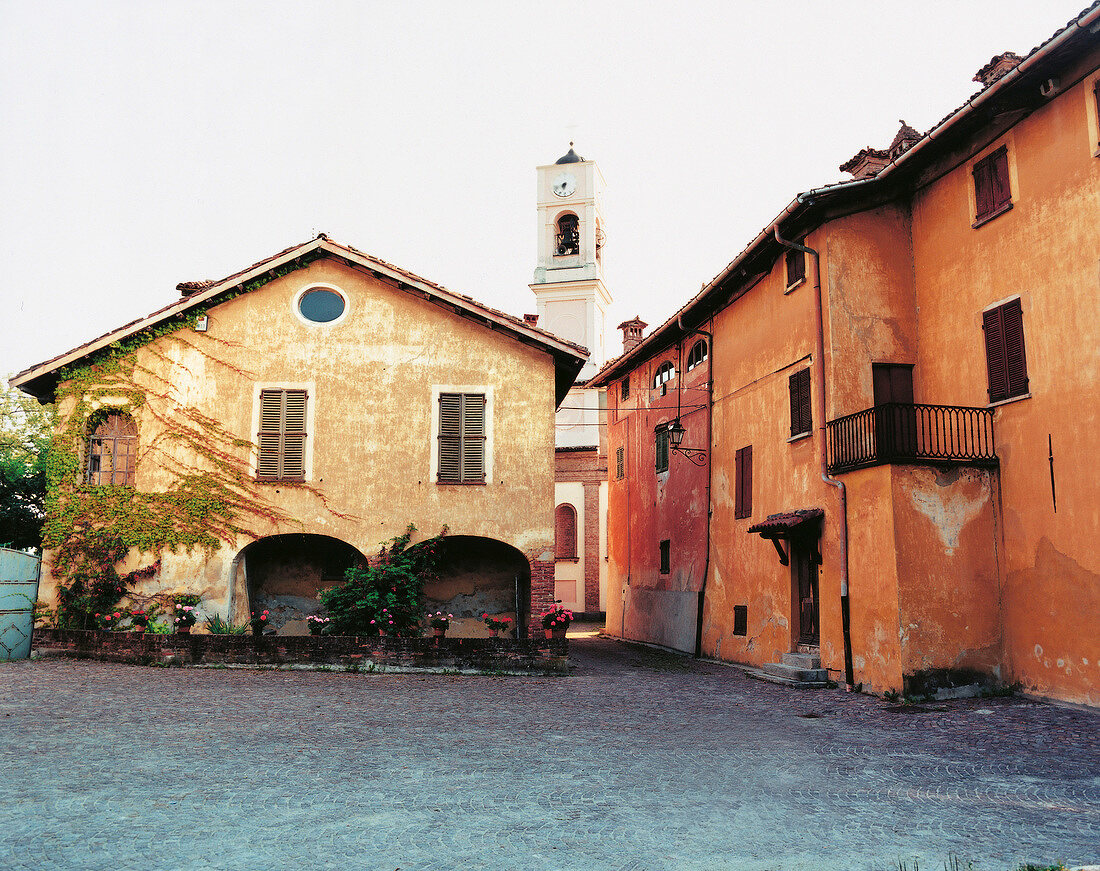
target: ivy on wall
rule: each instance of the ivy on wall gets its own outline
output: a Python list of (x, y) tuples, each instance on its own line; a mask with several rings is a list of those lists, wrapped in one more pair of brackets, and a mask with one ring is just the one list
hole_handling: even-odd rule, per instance
[[(209, 555), (241, 536), (257, 538), (256, 528), (294, 521), (263, 495), (248, 472), (252, 441), (236, 437), (216, 420), (187, 405), (176, 395), (175, 380), (188, 374), (185, 364), (164, 354), (166, 342), (173, 342), (249, 379), (254, 377), (211, 351), (236, 344), (207, 335), (201, 348), (181, 331), (217, 305), (255, 289), (323, 255), (314, 252), (248, 282), (188, 312), (118, 342), (60, 371), (57, 392), (58, 426), (44, 455), (47, 484), (43, 545), (52, 551), (53, 571), (59, 582), (59, 625), (87, 625), (93, 610), (108, 610), (126, 594), (126, 579), (120, 577), (116, 567), (133, 550), (143, 553), (199, 549)], [(84, 455), (89, 435), (107, 414), (122, 413), (139, 423), (137, 469), (154, 469), (170, 478), (168, 486), (158, 491), (88, 483)], [(334, 515), (321, 493), (306, 483), (280, 482), (280, 486), (312, 491)]]

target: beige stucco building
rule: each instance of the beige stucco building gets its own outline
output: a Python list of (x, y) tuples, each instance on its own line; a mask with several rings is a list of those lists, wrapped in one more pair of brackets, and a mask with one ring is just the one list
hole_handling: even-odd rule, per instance
[[(586, 359), (585, 348), (320, 235), (220, 281), (181, 283), (178, 302), (12, 378), (12, 384), (45, 401), (56, 397), (62, 422), (59, 436), (73, 460), (62, 478), (47, 529), (46, 566), (87, 523), (103, 523), (128, 546), (118, 571), (145, 570), (134, 579), (142, 593), (202, 593), (204, 610), (241, 623), (258, 604), (271, 609), (287, 630), (317, 606), (318, 591), (339, 581), (348, 564), (376, 553), (380, 544), (416, 525), (416, 541), (447, 529), (449, 572), (427, 596), (453, 610), (468, 634), (476, 634), (480, 612), (515, 613), (521, 624), (553, 599), (554, 535), (554, 414)], [(58, 578), (46, 572), (42, 600), (56, 597)]]

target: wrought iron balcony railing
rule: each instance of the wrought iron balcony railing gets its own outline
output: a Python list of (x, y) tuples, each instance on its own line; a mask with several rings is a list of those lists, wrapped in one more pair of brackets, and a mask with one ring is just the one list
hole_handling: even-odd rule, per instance
[(891, 463), (956, 464), (987, 466), (996, 465), (992, 410), (983, 408), (897, 403), (887, 403), (827, 422), (828, 470), (832, 473)]

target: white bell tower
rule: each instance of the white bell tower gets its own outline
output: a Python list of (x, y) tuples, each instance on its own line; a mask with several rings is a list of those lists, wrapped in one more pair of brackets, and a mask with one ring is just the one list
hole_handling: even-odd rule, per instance
[(602, 207), (604, 181), (596, 163), (576, 155), (571, 141), (569, 151), (554, 163), (537, 167), (538, 259), (531, 288), (536, 298), (539, 327), (589, 348), (590, 357), (577, 379), (583, 381), (592, 376), (607, 360), (605, 341), (606, 313), (612, 299), (603, 282), (602, 250), (604, 242)]

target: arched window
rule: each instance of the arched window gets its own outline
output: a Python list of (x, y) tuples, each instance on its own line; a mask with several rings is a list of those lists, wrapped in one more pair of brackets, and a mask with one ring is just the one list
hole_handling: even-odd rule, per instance
[(555, 547), (556, 559), (577, 559), (577, 521), (576, 512), (573, 506), (567, 503), (563, 503), (557, 506), (555, 513)]
[(557, 224), (558, 230), (556, 237), (556, 255), (572, 255), (579, 254), (579, 220), (576, 215), (567, 213), (560, 217)]
[(659, 366), (654, 376), (653, 387), (657, 388), (674, 378), (676, 374), (674, 365), (670, 361), (666, 361)]
[(687, 370), (689, 372), (697, 366), (706, 361), (708, 356), (708, 348), (705, 340), (698, 340), (692, 347), (689, 353), (687, 363)]
[(111, 413), (104, 418), (89, 435), (87, 453), (87, 483), (97, 485), (115, 485), (134, 486), (137, 442), (136, 426), (129, 416), (119, 413)]

